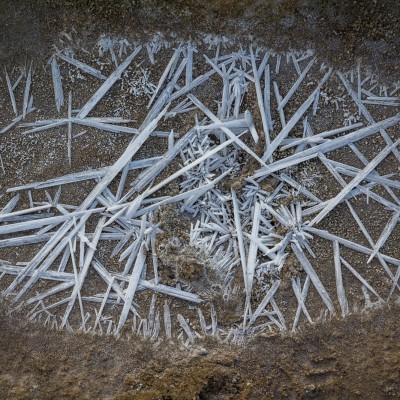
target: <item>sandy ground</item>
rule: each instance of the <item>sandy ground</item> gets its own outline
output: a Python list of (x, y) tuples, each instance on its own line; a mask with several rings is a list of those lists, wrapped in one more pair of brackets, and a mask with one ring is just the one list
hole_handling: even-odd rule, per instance
[[(344, 320), (327, 321), (305, 329), (294, 337), (259, 338), (241, 349), (202, 342), (191, 352), (172, 344), (152, 345), (132, 340), (118, 342), (113, 339), (51, 332), (37, 325), (19, 322), (1, 315), (0, 349), (0, 397), (7, 399), (113, 398), (124, 399), (224, 399), (371, 398), (375, 399), (400, 398), (399, 376), (400, 354), (396, 338), (399, 332), (398, 319), (399, 307), (394, 304), (362, 315), (353, 315)], [(340, 5), (335, 2), (293, 1), (219, 1), (204, 5), (194, 1), (123, 1), (112, 3), (105, 1), (92, 2), (22, 1), (17, 4), (4, 0), (0, 6), (0, 65), (13, 66), (31, 59), (47, 59), (55, 38), (61, 31), (75, 29), (81, 34), (83, 41), (95, 40), (100, 33), (109, 32), (147, 37), (157, 31), (178, 32), (183, 38), (203, 31), (245, 37), (280, 50), (313, 48), (318, 56), (339, 67), (353, 66), (359, 57), (385, 82), (399, 76), (400, 28), (399, 5), (396, 1), (374, 2), (357, 1)], [(8, 187), (13, 178), (7, 176), (1, 183)], [(46, 173), (60, 175), (65, 171), (52, 171)], [(94, 163), (88, 155), (87, 163)]]

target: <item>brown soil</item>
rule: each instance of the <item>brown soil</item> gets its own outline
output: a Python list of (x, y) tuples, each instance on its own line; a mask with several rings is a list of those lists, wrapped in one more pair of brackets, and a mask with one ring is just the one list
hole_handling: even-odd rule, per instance
[(399, 373), (400, 369), (400, 347), (398, 341), (400, 327), (398, 323), (399, 305), (393, 304), (389, 307), (370, 311), (366, 314), (352, 315), (344, 320), (333, 320), (310, 326), (294, 336), (258, 338), (242, 347), (235, 347), (213, 343), (199, 343), (190, 351), (173, 344), (161, 343), (157, 346), (136, 340), (126, 341), (88, 335), (74, 335), (57, 332), (1, 315), (0, 334), (0, 398), (5, 399), (106, 399), (131, 400), (253, 399), (398, 399), (400, 395)]
[(252, 39), (276, 50), (284, 51), (294, 48), (298, 49), (311, 48), (332, 64), (342, 67), (346, 64), (353, 64), (358, 57), (375, 68), (373, 72), (387, 76), (399, 70), (398, 57), (400, 50), (400, 3), (396, 0), (358, 0), (352, 1), (316, 0), (209, 0), (205, 1), (189, 0), (121, 0), (111, 2), (107, 0), (84, 0), (80, 1), (60, 0), (23, 0), (19, 1), (3, 0), (0, 5), (0, 60), (9, 57), (10, 51), (16, 57), (23, 60), (27, 57), (43, 56), (43, 52), (48, 52), (54, 41), (54, 35), (64, 30), (69, 31), (73, 28), (84, 33), (83, 42), (106, 32), (131, 35), (133, 30), (137, 36), (145, 37), (157, 31), (178, 33), (185, 37), (201, 32), (232, 35), (242, 39)]

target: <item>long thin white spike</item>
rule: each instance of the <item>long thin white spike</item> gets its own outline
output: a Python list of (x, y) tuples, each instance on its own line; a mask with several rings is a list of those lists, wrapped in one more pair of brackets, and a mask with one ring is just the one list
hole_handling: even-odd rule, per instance
[(128, 287), (126, 293), (126, 297), (122, 312), (121, 313), (116, 332), (120, 332), (127, 318), (134, 296), (136, 292), (143, 269), (145, 265), (146, 257), (146, 244), (143, 242), (141, 246), (130, 278)]
[(321, 297), (328, 309), (332, 313), (334, 313), (334, 307), (331, 299), (328, 293), (319, 278), (315, 271), (308, 260), (302, 252), (298, 248), (296, 245), (292, 244), (291, 246), (294, 253), (306, 272), (310, 277), (311, 280)]
[(349, 313), (349, 309), (345, 291), (343, 281), (340, 258), (339, 244), (338, 241), (334, 241), (333, 244), (335, 271), (336, 282), (337, 292), (339, 302), (342, 312), (342, 316), (345, 317)]
[(86, 117), (108, 91), (120, 77), (125, 69), (126, 69), (136, 56), (141, 49), (141, 45), (134, 50), (132, 54), (125, 59), (114, 72), (113, 72), (93, 95), (87, 103), (82, 107), (80, 111), (77, 115), (77, 117), (82, 119)]
[(309, 224), (309, 226), (313, 226), (319, 222), (348, 195), (353, 188), (363, 181), (365, 177), (369, 175), (393, 150), (395, 148), (400, 144), (400, 138), (394, 143), (386, 147), (355, 177), (353, 179), (347, 186), (342, 189), (340, 193), (335, 196), (325, 207)]

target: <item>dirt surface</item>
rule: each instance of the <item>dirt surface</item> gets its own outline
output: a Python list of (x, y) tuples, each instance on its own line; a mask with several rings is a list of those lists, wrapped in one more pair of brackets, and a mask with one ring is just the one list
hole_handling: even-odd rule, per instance
[[(399, 374), (400, 366), (400, 351), (397, 338), (400, 331), (398, 322), (399, 306), (393, 304), (366, 314), (352, 315), (344, 320), (327, 321), (305, 328), (295, 336), (258, 338), (244, 347), (232, 347), (211, 342), (199, 343), (190, 351), (175, 344), (160, 343), (156, 346), (139, 340), (119, 341), (109, 338), (67, 334), (47, 330), (36, 324), (23, 323), (0, 314), (0, 399), (91, 399), (95, 398), (138, 399), (305, 399), (314, 398), (341, 399), (366, 398), (381, 399), (400, 398)], [(390, 81), (399, 76), (400, 30), (400, 3), (396, 1), (361, 1), (347, 2), (325, 1), (242, 1), (224, 0), (204, 3), (190, 0), (174, 1), (91, 1), (71, 2), (48, 0), (14, 1), (2, 0), (0, 6), (0, 65), (7, 66), (19, 65), (33, 59), (47, 60), (52, 52), (52, 46), (60, 32), (76, 30), (84, 42), (96, 41), (101, 33), (127, 34), (145, 38), (160, 30), (167, 35), (176, 32), (183, 37), (209, 32), (229, 35), (245, 42), (252, 41), (280, 51), (313, 48), (319, 57), (340, 68), (354, 66), (358, 58), (383, 80)], [(97, 167), (111, 164), (116, 156), (106, 152), (100, 154), (89, 151), (94, 144), (86, 138), (75, 159), (80, 161), (72, 167), (79, 171), (82, 164)], [(58, 163), (32, 169), (30, 178), (38, 180), (67, 173), (65, 160), (65, 169), (60, 170)], [(375, 227), (378, 236), (387, 219), (388, 215), (382, 215)], [(112, 145), (122, 150), (128, 141), (119, 137)], [(8, 176), (0, 182), (5, 188), (15, 182), (14, 177)], [(337, 226), (337, 234), (352, 230), (352, 226)], [(65, 157), (65, 145), (54, 140), (48, 146), (59, 146)], [(389, 251), (398, 252), (396, 241), (392, 239)], [(0, 258), (11, 259), (13, 255), (2, 253)], [(106, 138), (97, 148), (108, 147)], [(24, 147), (24, 138), (16, 144), (18, 148)], [(329, 185), (324, 179), (321, 190)], [(24, 183), (27, 176), (17, 177)], [(331, 259), (331, 254), (325, 254), (326, 260)], [(344, 214), (344, 207), (336, 212)], [(198, 273), (196, 268), (190, 274)]]
[(26, 57), (43, 56), (54, 42), (54, 35), (64, 30), (76, 29), (84, 34), (83, 40), (109, 32), (123, 35), (135, 33), (138, 37), (145, 37), (157, 31), (178, 33), (187, 38), (199, 32), (233, 35), (242, 39), (251, 36), (255, 41), (280, 51), (309, 48), (316, 50), (317, 54), (337, 66), (353, 65), (356, 59), (361, 57), (363, 61), (373, 66), (375, 72), (387, 76), (399, 70), (398, 57), (400, 50), (400, 3), (395, 0), (376, 1), (372, 0), (339, 1), (331, 0), (292, 0), (288, 1), (276, 0), (223, 0), (199, 2), (195, 0), (123, 0), (111, 2), (105, 0), (91, 1), (34, 0), (14, 2), (9, 0), (3, 0), (1, 4), (0, 23), (0, 60), (11, 55), (22, 60)]
[(352, 315), (344, 320), (332, 320), (310, 326), (293, 336), (265, 338), (260, 337), (241, 347), (218, 345), (212, 342), (197, 344), (191, 351), (162, 341), (158, 346), (136, 340), (124, 341), (88, 335), (74, 335), (51, 331), (1, 315), (0, 334), (0, 398), (5, 399), (102, 399), (135, 400), (288, 399), (398, 399), (400, 395), (399, 375), (400, 371), (400, 347), (397, 339), (400, 332), (398, 317), (400, 309), (398, 305), (393, 304), (383, 309), (371, 310), (365, 314)]

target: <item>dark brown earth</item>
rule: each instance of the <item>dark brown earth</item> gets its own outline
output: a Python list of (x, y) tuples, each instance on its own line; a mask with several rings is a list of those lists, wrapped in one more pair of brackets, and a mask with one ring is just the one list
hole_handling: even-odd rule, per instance
[(84, 33), (83, 40), (98, 37), (99, 33), (132, 34), (143, 37), (153, 34), (157, 31), (168, 32), (178, 32), (185, 37), (201, 32), (232, 35), (242, 39), (251, 35), (255, 41), (271, 47), (278, 51), (284, 51), (294, 48), (298, 49), (311, 48), (330, 63), (341, 67), (353, 63), (358, 58), (375, 67), (373, 72), (389, 76), (399, 70), (398, 57), (400, 50), (400, 3), (396, 0), (360, 0), (350, 1), (328, 0), (242, 0), (209, 0), (205, 1), (189, 0), (121, 0), (117, 1), (99, 0), (72, 1), (68, 0), (2, 0), (0, 4), (0, 59), (9, 57), (10, 53), (19, 58), (42, 56), (54, 42), (54, 35), (72, 28)]
[(400, 306), (393, 304), (382, 309), (372, 310), (365, 314), (351, 315), (347, 319), (333, 320), (308, 327), (295, 336), (258, 338), (242, 347), (233, 347), (200, 342), (191, 352), (174, 344), (162, 343), (156, 347), (137, 340), (123, 341), (102, 337), (61, 333), (17, 321), (1, 315), (0, 334), (0, 399), (98, 399), (139, 400), (278, 399), (398, 399), (400, 395), (400, 346), (398, 340), (400, 329), (398, 322)]
[[(39, 326), (10, 319), (2, 313), (0, 325), (0, 398), (9, 399), (212, 399), (396, 399), (400, 397), (399, 306), (393, 304), (366, 314), (352, 315), (344, 320), (328, 321), (306, 328), (295, 336), (258, 338), (244, 347), (229, 347), (214, 343), (201, 343), (191, 352), (176, 345), (164, 343), (157, 346), (139, 341), (116, 341), (110, 338), (75, 335), (49, 331)], [(75, 29), (85, 42), (97, 39), (100, 33), (108, 32), (146, 37), (157, 31), (177, 32), (185, 38), (200, 32), (220, 33), (248, 40), (251, 34), (255, 41), (279, 50), (313, 48), (318, 56), (339, 67), (354, 65), (358, 57), (384, 80), (399, 75), (400, 33), (400, 3), (396, 1), (241, 1), (227, 0), (200, 2), (193, 0), (171, 1), (70, 1), (38, 0), (22, 1), (0, 0), (0, 65), (17, 65), (31, 59), (47, 59), (55, 38), (61, 31)], [(53, 176), (60, 175), (65, 171), (57, 171)]]

